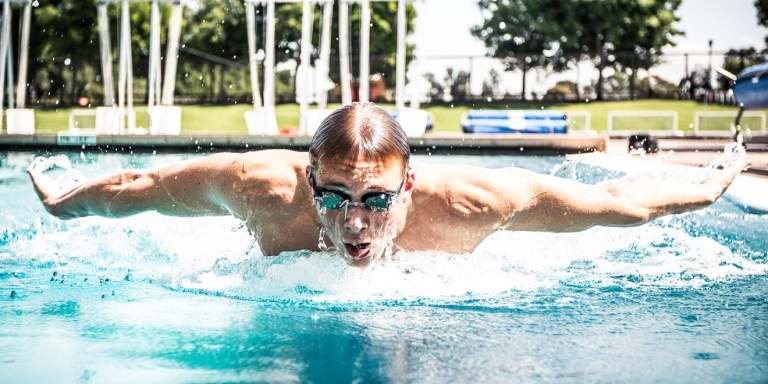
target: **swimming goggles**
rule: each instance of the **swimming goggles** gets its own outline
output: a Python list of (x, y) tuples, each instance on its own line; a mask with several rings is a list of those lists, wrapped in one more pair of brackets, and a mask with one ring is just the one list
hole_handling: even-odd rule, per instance
[(314, 200), (326, 209), (347, 209), (353, 207), (364, 207), (375, 212), (383, 212), (388, 210), (391, 205), (395, 203), (404, 184), (408, 174), (395, 192), (371, 192), (364, 194), (361, 198), (362, 202), (354, 202), (350, 201), (349, 196), (337, 191), (333, 191), (317, 186), (314, 174), (314, 166), (310, 171), (310, 178), (314, 192)]

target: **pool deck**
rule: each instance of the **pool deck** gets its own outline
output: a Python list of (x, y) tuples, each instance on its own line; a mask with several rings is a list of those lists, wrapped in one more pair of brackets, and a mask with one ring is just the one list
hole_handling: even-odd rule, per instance
[[(659, 152), (646, 156), (650, 159), (662, 161), (680, 165), (699, 167), (705, 166), (721, 154), (725, 145), (733, 141), (727, 138), (684, 139), (678, 138), (667, 138), (658, 140)], [(768, 137), (759, 137), (747, 142), (747, 158), (751, 162), (751, 166), (745, 173), (751, 176), (756, 176), (768, 180)], [(605, 151), (606, 153), (615, 155), (628, 154), (628, 143), (627, 139), (612, 138), (609, 142)]]
[[(269, 148), (281, 148), (307, 150), (312, 137), (283, 135), (277, 136), (186, 134), (176, 136), (124, 135), (97, 135), (90, 133), (78, 133), (60, 132), (56, 134), (18, 135), (0, 134), (0, 150), (31, 151), (43, 150), (52, 151), (85, 150), (103, 151), (170, 152), (191, 151), (200, 152), (233, 151), (241, 152)], [(577, 134), (559, 135), (542, 134), (520, 135), (460, 134), (433, 133), (408, 140), (414, 154), (539, 155), (557, 155), (596, 152), (605, 152), (611, 154), (628, 154), (628, 141), (626, 137), (610, 137), (606, 135), (581, 135)], [(693, 166), (702, 166), (713, 160), (731, 139), (727, 137), (657, 137), (659, 153), (651, 156), (671, 163)], [(748, 158), (753, 163), (748, 173), (768, 178), (768, 136), (747, 137)]]

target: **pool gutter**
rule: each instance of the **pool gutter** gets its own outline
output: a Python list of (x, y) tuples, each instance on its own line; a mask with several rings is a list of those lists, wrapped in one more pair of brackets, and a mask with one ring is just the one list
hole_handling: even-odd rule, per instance
[[(283, 135), (275, 136), (241, 135), (215, 135), (203, 134), (170, 136), (130, 135), (102, 135), (61, 132), (57, 134), (18, 135), (0, 135), (0, 149), (9, 150), (37, 150), (60, 151), (76, 149), (83, 149), (107, 151), (193, 151), (197, 152), (234, 151), (243, 151), (275, 148), (305, 150), (309, 148), (311, 137)], [(410, 138), (409, 143), (413, 152), (417, 154), (469, 154), (486, 155), (490, 154), (521, 155), (555, 155), (603, 151), (607, 149), (609, 139), (608, 135), (515, 135), (505, 134), (501, 135), (429, 134), (422, 137)]]

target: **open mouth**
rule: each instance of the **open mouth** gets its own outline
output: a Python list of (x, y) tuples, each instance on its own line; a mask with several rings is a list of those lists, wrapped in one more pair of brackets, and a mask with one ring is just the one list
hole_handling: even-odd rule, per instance
[(371, 251), (371, 243), (344, 243), (347, 254), (348, 254), (355, 259), (358, 260), (368, 257)]

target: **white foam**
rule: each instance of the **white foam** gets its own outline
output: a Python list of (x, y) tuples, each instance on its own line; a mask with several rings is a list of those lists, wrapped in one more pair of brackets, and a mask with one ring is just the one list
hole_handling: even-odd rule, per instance
[[(559, 285), (583, 284), (592, 287), (617, 285), (623, 288), (648, 287), (692, 287), (768, 272), (764, 254), (754, 258), (755, 251), (736, 253), (707, 235), (693, 236), (684, 230), (684, 226), (697, 222), (707, 215), (706, 211), (663, 219), (637, 228), (595, 228), (579, 233), (560, 234), (520, 232), (500, 232), (493, 235), (471, 254), (453, 255), (429, 252), (403, 252), (366, 269), (351, 268), (340, 258), (327, 253), (293, 252), (274, 257), (263, 257), (258, 248), (246, 253), (254, 241), (240, 223), (231, 217), (179, 218), (146, 213), (123, 219), (87, 218), (62, 222), (45, 215), (34, 222), (31, 237), (21, 237), (7, 246), (15, 256), (4, 256), (55, 263), (63, 273), (102, 274), (120, 278), (129, 270), (134, 280), (151, 281), (176, 289), (199, 290), (250, 299), (273, 298), (294, 298), (323, 301), (392, 300), (418, 300), (435, 298), (443, 300), (473, 300), (501, 296), (510, 292), (531, 292), (544, 289), (557, 289)], [(728, 231), (727, 222), (744, 219), (739, 214), (718, 213), (725, 222), (723, 230)], [(619, 168), (628, 172), (640, 171), (636, 162)]]
[(693, 287), (746, 275), (765, 274), (768, 270), (764, 262), (747, 259), (708, 237), (694, 237), (663, 222), (634, 228), (594, 228), (581, 233), (560, 234), (519, 232), (497, 233), (487, 240), (473, 253), (460, 255), (426, 252), (408, 252), (395, 255), (392, 260), (384, 260), (367, 269), (349, 268), (341, 258), (327, 253), (295, 252), (266, 258), (256, 251), (246, 255), (251, 239), (246, 230), (232, 231), (239, 223), (231, 218), (175, 218), (152, 214), (143, 214), (128, 219), (118, 220), (91, 218), (54, 230), (44, 231), (31, 240), (25, 255), (40, 260), (46, 258), (63, 265), (65, 272), (74, 273), (100, 270), (119, 278), (129, 269), (135, 280), (152, 280), (176, 289), (191, 289), (246, 298), (298, 298), (321, 301), (397, 300), (443, 299), (452, 300), (480, 299), (502, 295), (506, 292), (528, 292), (575, 283), (590, 286), (619, 285), (625, 288), (642, 287)]

